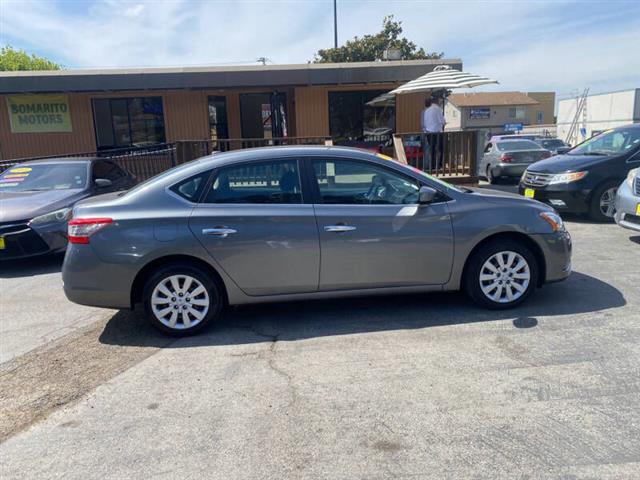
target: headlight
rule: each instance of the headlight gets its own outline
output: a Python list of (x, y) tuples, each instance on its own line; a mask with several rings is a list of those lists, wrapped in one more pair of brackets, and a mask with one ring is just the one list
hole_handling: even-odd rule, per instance
[(574, 182), (580, 180), (586, 176), (588, 172), (586, 171), (582, 171), (580, 172), (576, 172), (557, 174), (552, 177), (549, 184), (556, 184), (569, 183)]
[(551, 227), (553, 232), (564, 230), (564, 226), (563, 221), (559, 215), (553, 212), (541, 212), (540, 217), (548, 223)]
[(72, 210), (71, 208), (64, 208), (33, 218), (29, 223), (29, 225), (36, 225), (40, 224), (65, 222), (71, 218)]
[(635, 176), (640, 173), (640, 168), (636, 168), (629, 171), (626, 180), (627, 183), (630, 188), (633, 188), (633, 184)]

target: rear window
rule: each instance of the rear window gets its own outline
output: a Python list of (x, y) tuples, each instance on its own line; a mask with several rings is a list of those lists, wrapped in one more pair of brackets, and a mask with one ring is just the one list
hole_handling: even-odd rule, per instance
[(544, 140), (539, 143), (545, 148), (556, 148), (560, 147), (565, 146), (564, 142), (561, 140), (558, 139), (554, 140)]
[(534, 142), (529, 140), (511, 140), (509, 141), (499, 142), (496, 147), (501, 151), (527, 150), (530, 149), (540, 149), (540, 146)]
[(211, 173), (210, 171), (206, 171), (188, 178), (170, 187), (170, 190), (185, 199), (191, 202), (196, 202), (200, 199), (202, 192)]

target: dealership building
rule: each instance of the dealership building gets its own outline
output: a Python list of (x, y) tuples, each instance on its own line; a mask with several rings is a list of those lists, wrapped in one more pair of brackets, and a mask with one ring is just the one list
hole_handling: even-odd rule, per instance
[(374, 142), (393, 133), (418, 132), (420, 125), (420, 116), (426, 93), (400, 95), (395, 100), (381, 95), (444, 64), (462, 70), (462, 63), (459, 59), (439, 60), (388, 61), (353, 63), (214, 67), (44, 71), (40, 72), (0, 72), (0, 156), (2, 160), (148, 146), (186, 140), (209, 140), (229, 143), (229, 139), (262, 139), (326, 137), (338, 143)]

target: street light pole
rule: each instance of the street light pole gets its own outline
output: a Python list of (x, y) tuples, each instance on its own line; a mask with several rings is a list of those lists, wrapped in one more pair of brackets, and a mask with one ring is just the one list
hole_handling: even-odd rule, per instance
[(338, 48), (338, 43), (337, 22), (337, 0), (333, 0), (334, 8), (334, 48)]

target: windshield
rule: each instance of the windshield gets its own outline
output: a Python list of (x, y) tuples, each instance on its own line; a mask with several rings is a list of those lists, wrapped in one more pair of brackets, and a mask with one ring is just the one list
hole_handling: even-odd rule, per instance
[(87, 181), (87, 162), (78, 162), (76, 163), (46, 164), (23, 164), (12, 167), (4, 171), (0, 176), (0, 191), (22, 192), (33, 191), (61, 190), (70, 189), (81, 189), (86, 187)]
[(514, 140), (499, 142), (496, 147), (501, 151), (527, 150), (534, 149), (539, 150), (540, 146), (534, 142), (529, 140), (519, 140), (517, 141)]
[(619, 129), (605, 131), (585, 141), (568, 152), (571, 155), (615, 155), (624, 153), (631, 150), (640, 145), (640, 128), (623, 128)]

